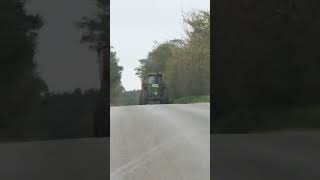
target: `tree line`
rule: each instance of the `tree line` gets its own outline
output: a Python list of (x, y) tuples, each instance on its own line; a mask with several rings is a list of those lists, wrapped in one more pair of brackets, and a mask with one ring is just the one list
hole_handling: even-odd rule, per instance
[[(100, 116), (99, 112), (103, 112), (101, 120), (106, 124), (99, 124), (107, 129), (106, 114), (106, 110), (105, 106), (101, 106), (103, 99), (99, 90), (92, 89), (84, 91), (77, 89), (73, 92), (56, 93), (50, 92), (48, 87), (45, 82), (37, 72), (37, 64), (34, 59), (37, 49), (38, 32), (41, 28), (45, 20), (38, 14), (30, 14), (25, 10), (26, 1), (20, 0), (4, 0), (0, 2), (0, 40), (0, 81), (1, 85), (0, 92), (0, 140), (15, 140), (70, 138), (95, 136), (95, 117)], [(105, 46), (109, 39), (109, 9), (108, 0), (96, 0), (97, 14), (93, 17), (85, 17), (76, 25), (80, 28), (84, 30), (81, 38), (81, 42), (88, 43), (90, 49), (97, 50)]]
[(185, 37), (180, 39), (175, 39), (167, 41), (163, 43), (157, 43), (152, 51), (148, 53), (147, 58), (139, 60), (141, 65), (136, 69), (136, 73), (140, 78), (146, 75), (150, 72), (159, 72), (164, 74), (165, 81), (168, 87), (169, 97), (173, 99), (186, 96), (191, 96), (210, 95), (210, 11), (195, 11), (184, 15), (183, 21), (185, 25)]
[(2, 0), (0, 3), (0, 40), (0, 59), (1, 63), (0, 68), (0, 80), (1, 84), (0, 93), (1, 98), (0, 105), (0, 134), (9, 134), (13, 136), (17, 134), (10, 134), (10, 132), (21, 133), (24, 115), (29, 112), (31, 107), (37, 106), (41, 102), (42, 98), (41, 94), (49, 90), (42, 78), (37, 73), (36, 68), (36, 63), (33, 61), (36, 50), (38, 30), (42, 27), (43, 21), (40, 15), (28, 14), (25, 9), (25, 1), (15, 0)]
[[(215, 127), (222, 131), (227, 129), (232, 130), (254, 131), (260, 129), (271, 129), (297, 127), (307, 128), (320, 127), (320, 123), (316, 120), (319, 116), (315, 107), (319, 105), (320, 99), (319, 93), (320, 89), (319, 75), (320, 77), (319, 49), (318, 45), (320, 38), (319, 10), (320, 5), (319, 1), (309, 0), (305, 1), (299, 0), (256, 1), (216, 0), (214, 4), (213, 16), (214, 26), (213, 49), (214, 67), (213, 74), (214, 82), (213, 86), (216, 103), (215, 110), (217, 115)], [(314, 109), (309, 112), (310, 106)]]
[(33, 107), (33, 109), (28, 115), (24, 117), (24, 126), (21, 132), (24, 135), (20, 137), (23, 140), (35, 140), (58, 139), (72, 138), (91, 137), (95, 137), (94, 126), (94, 114), (96, 107), (96, 103), (99, 97), (99, 90), (93, 89), (84, 90), (77, 88), (70, 92), (56, 93), (50, 92), (46, 94), (41, 102), (41, 105), (37, 107)]

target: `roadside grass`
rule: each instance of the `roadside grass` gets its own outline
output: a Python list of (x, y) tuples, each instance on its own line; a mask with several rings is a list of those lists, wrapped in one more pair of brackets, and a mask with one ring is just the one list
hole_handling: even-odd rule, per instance
[(217, 117), (216, 122), (216, 126), (217, 132), (236, 133), (241, 133), (260, 132), (258, 133), (293, 131), (297, 132), (302, 131), (320, 131), (320, 106), (308, 106), (306, 107), (299, 107), (265, 108), (261, 108), (253, 110), (244, 109), (236, 111), (224, 116)]
[(174, 104), (182, 104), (195, 103), (210, 102), (210, 96), (186, 96), (188, 97), (184, 97), (178, 98), (174, 100), (173, 101)]

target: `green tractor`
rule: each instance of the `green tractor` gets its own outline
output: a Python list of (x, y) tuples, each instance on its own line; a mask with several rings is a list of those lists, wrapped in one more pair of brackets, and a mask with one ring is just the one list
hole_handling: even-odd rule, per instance
[(139, 104), (141, 105), (155, 103), (165, 104), (168, 103), (168, 92), (165, 84), (163, 80), (163, 74), (159, 73), (149, 73), (148, 75), (142, 78), (142, 85), (140, 93)]

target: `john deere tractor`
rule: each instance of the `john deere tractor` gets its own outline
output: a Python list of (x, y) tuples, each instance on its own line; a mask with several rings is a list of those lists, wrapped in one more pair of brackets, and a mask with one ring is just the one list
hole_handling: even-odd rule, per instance
[(155, 103), (165, 104), (168, 103), (168, 92), (165, 84), (163, 80), (163, 74), (159, 73), (149, 73), (148, 75), (142, 78), (142, 84), (139, 101), (140, 105)]

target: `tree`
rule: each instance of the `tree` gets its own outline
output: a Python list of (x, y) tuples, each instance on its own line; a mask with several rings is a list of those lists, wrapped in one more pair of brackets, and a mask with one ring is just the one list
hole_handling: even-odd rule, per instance
[(140, 66), (136, 70), (136, 74), (141, 77), (142, 77), (151, 72), (157, 72), (164, 73), (166, 82), (168, 85), (170, 97), (174, 99), (175, 98), (183, 96), (204, 95), (208, 95), (210, 92), (210, 13), (206, 11), (196, 11), (183, 18), (186, 25), (186, 39), (175, 39), (156, 45), (152, 51), (148, 53), (147, 59), (140, 59)]
[[(37, 102), (41, 100), (41, 93), (47, 91), (47, 87), (43, 80), (39, 76), (36, 72), (36, 64), (33, 60), (36, 52), (36, 47), (37, 31), (42, 25), (43, 21), (39, 15), (29, 15), (24, 8), (25, 6), (25, 1), (19, 0), (4, 0), (0, 2), (0, 40), (0, 50), (1, 48), (0, 57), (1, 62), (0, 71), (0, 78), (1, 88), (0, 93), (1, 97), (0, 108), (0, 128), (5, 128), (9, 131), (10, 128), (16, 136), (19, 132), (23, 133), (24, 123), (22, 116)], [(11, 129), (15, 127), (15, 131)]]
[[(77, 24), (80, 28), (85, 30), (85, 31), (80, 42), (89, 43), (89, 48), (98, 52), (103, 48), (108, 48), (108, 43), (110, 39), (109, 36), (109, 0), (96, 0), (97, 13), (94, 17), (88, 18), (90, 17), (83, 17), (82, 20)], [(119, 94), (123, 91), (123, 87), (121, 85), (121, 72), (123, 68), (118, 65), (119, 60), (116, 56), (116, 52), (110, 49), (110, 57), (109, 61), (110, 65), (108, 70), (110, 75), (110, 101), (114, 101)]]
[(111, 51), (110, 56), (110, 102), (111, 104), (115, 104), (118, 96), (124, 91), (124, 89), (121, 84), (121, 72), (123, 69), (122, 67), (118, 65), (118, 63), (119, 59), (117, 58), (116, 53), (115, 51)]
[[(81, 21), (77, 24), (80, 28), (84, 30), (85, 32), (82, 37), (81, 42), (88, 43), (90, 49), (95, 50), (100, 58), (104, 51), (108, 55), (109, 42), (110, 38), (109, 37), (109, 19), (110, 15), (109, 6), (110, 0), (95, 0), (97, 11), (96, 15), (93, 17), (83, 17)], [(107, 60), (109, 55), (103, 57), (101, 65), (103, 70), (103, 75), (101, 83), (100, 95), (97, 101), (94, 120), (95, 122), (94, 130), (97, 136), (105, 137), (109, 135), (109, 123), (106, 121), (107, 117), (107, 107), (108, 105), (106, 101), (109, 97), (108, 96), (108, 92), (106, 79), (108, 79), (111, 77), (104, 77), (109, 75), (109, 71)]]
[(95, 16), (90, 18), (88, 17), (83, 17), (81, 21), (78, 23), (78, 27), (85, 30), (85, 31), (80, 42), (89, 43), (89, 48), (95, 50), (96, 50), (100, 49), (107, 45), (107, 41), (108, 43), (110, 39), (109, 36), (109, 18), (110, 16), (109, 11), (110, 13), (109, 6), (109, 0), (95, 0), (96, 5), (97, 9), (97, 12)]

